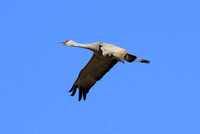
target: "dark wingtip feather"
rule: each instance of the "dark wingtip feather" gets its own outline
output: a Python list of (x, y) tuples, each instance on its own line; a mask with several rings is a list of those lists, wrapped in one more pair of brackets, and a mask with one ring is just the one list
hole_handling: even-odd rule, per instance
[(79, 89), (79, 102), (82, 98), (82, 91), (83, 90)]
[[(79, 89), (79, 102), (82, 98), (83, 95), (83, 99), (86, 100), (86, 97), (87, 91), (85, 91), (81, 86)], [(73, 85), (71, 89), (70, 88), (69, 92), (73, 92), (71, 94), (71, 96), (74, 96), (78, 87)]]
[(74, 96), (76, 92), (77, 88), (75, 87), (71, 95), (72, 96)]
[(72, 88), (68, 91), (73, 93), (70, 95), (73, 96), (74, 96), (76, 92), (77, 88), (76, 86), (72, 86)]
[(83, 94), (83, 98), (85, 102), (86, 99), (86, 93), (84, 89)]
[(68, 91), (71, 92), (72, 92), (74, 88), (74, 86), (72, 86), (72, 88)]

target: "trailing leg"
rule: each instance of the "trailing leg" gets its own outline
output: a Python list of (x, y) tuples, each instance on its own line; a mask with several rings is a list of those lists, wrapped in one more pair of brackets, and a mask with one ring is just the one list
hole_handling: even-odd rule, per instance
[(144, 59), (140, 59), (136, 58), (135, 61), (142, 63), (145, 63), (149, 64), (151, 62), (149, 61)]

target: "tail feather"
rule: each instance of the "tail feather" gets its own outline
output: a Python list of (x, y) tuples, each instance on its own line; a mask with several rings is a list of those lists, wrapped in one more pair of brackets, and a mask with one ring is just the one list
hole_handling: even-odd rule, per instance
[(136, 61), (141, 63), (145, 63), (149, 64), (151, 62), (145, 59), (138, 59), (137, 56), (129, 54), (127, 54), (124, 56), (124, 60), (128, 61), (126, 62), (131, 62)]
[(132, 62), (136, 59), (138, 58), (134, 55), (128, 54), (126, 54), (124, 58), (124, 60), (126, 60), (128, 62)]

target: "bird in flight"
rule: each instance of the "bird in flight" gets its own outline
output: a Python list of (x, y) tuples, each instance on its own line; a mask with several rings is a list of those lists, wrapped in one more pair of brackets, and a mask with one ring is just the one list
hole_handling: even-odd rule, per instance
[(69, 92), (72, 92), (70, 96), (74, 96), (78, 87), (79, 91), (79, 102), (82, 98), (85, 100), (88, 93), (91, 87), (105, 75), (118, 61), (124, 63), (124, 61), (131, 62), (136, 61), (142, 63), (150, 63), (150, 61), (143, 59), (139, 59), (134, 55), (129, 54), (128, 51), (122, 48), (118, 47), (114, 45), (101, 42), (97, 42), (89, 44), (80, 44), (75, 42), (71, 40), (68, 40), (64, 42), (61, 42), (62, 45), (65, 45), (74, 47), (78, 47), (88, 49), (94, 52), (93, 56), (90, 60), (80, 72), (77, 78)]

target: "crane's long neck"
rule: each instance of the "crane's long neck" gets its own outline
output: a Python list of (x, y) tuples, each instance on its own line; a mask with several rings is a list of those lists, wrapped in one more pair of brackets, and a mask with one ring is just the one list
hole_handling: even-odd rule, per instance
[(83, 48), (90, 49), (90, 46), (92, 45), (88, 44), (80, 44), (75, 42), (71, 40), (71, 41), (66, 44), (66, 45), (70, 46)]

